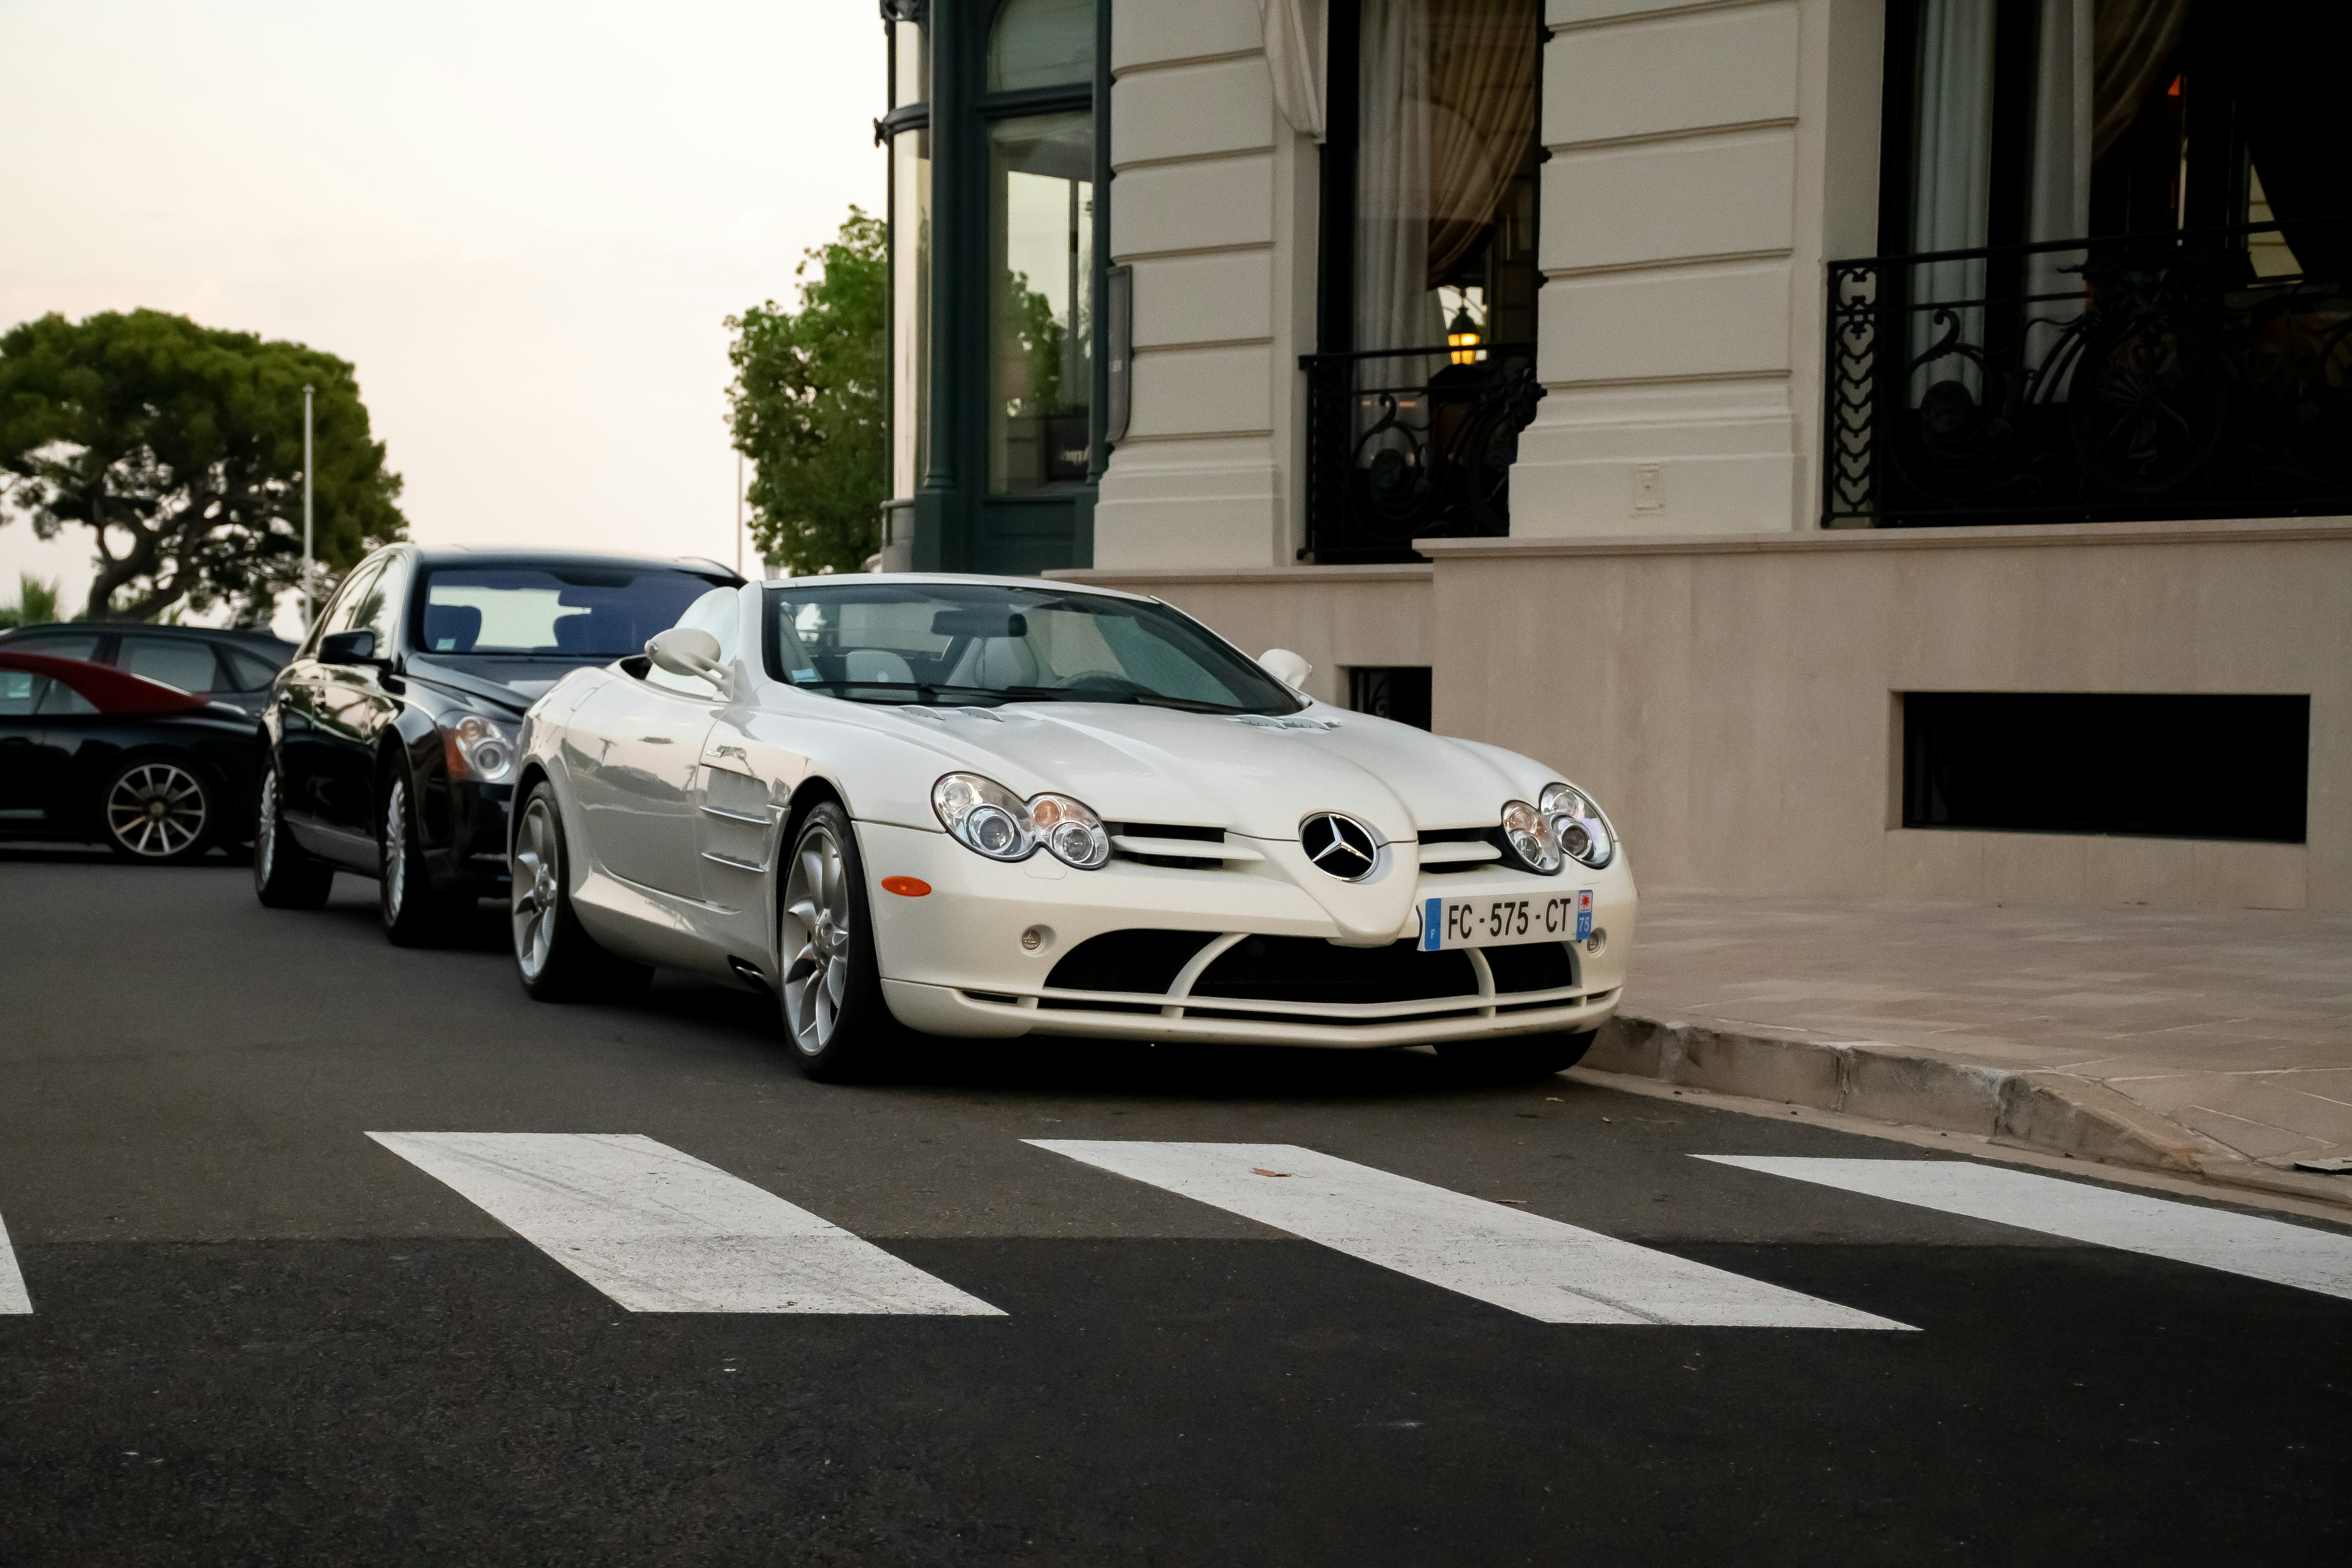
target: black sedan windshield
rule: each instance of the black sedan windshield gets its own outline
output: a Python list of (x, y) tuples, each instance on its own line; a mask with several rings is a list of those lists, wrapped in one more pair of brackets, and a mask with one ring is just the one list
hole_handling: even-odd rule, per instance
[(901, 584), (789, 584), (766, 589), (766, 663), (771, 678), (850, 700), (954, 706), (1036, 700), (1120, 702), (1225, 713), (1289, 714), (1303, 706), (1292, 692), (1191, 619), (1160, 603), (1041, 588), (913, 582)]
[(717, 584), (702, 575), (666, 567), (508, 564), (430, 567), (415, 598), (414, 646), (434, 660), (471, 668), (481, 662), (519, 660), (597, 662), (639, 654), (648, 637), (675, 625), (688, 605)]

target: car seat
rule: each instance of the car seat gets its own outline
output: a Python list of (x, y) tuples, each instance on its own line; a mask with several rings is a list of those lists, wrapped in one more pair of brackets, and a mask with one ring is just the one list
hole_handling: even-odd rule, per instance
[(431, 652), (470, 653), (478, 640), (482, 621), (480, 607), (470, 605), (428, 604), (424, 613), (424, 638), (425, 649)]

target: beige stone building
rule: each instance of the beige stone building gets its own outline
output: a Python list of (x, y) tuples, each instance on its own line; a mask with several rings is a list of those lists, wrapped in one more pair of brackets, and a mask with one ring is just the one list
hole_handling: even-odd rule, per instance
[(1318, 695), (1541, 755), (1597, 794), (1620, 822), (1644, 884), (1759, 893), (2336, 909), (2352, 907), (2352, 170), (2325, 60), (2341, 58), (2352, 6), (2262, 0), (890, 0), (898, 479), (885, 562), (895, 568), (1054, 572), (1162, 595), (1246, 646), (1302, 653)]

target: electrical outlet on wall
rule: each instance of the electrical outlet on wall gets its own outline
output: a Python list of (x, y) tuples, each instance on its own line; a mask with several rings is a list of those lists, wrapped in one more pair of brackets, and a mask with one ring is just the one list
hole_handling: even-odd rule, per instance
[(1665, 507), (1662, 465), (1638, 465), (1634, 470), (1633, 488), (1633, 509), (1636, 512), (1663, 510)]

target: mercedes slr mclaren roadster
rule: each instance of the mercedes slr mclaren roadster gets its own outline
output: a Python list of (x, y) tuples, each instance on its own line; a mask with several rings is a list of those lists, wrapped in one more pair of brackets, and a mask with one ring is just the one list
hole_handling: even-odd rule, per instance
[(531, 706), (520, 737), (510, 841), (514, 949), (523, 986), (551, 1001), (641, 982), (656, 964), (739, 980), (775, 993), (801, 1068), (818, 1079), (855, 1074), (909, 1031), (970, 1038), (1049, 1035), (1364, 1047), (1426, 1044), (1486, 1075), (1540, 1075), (1574, 1064), (1618, 1002), (1637, 901), (1624, 852), (1606, 815), (1584, 792), (1528, 758), (1310, 700), (1304, 661), (1277, 649), (1255, 661), (1160, 600), (1033, 579), (894, 575), (785, 581), (711, 590), (636, 658), (572, 672)]

